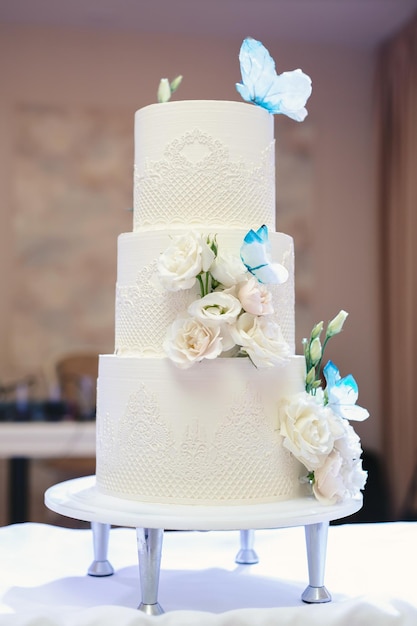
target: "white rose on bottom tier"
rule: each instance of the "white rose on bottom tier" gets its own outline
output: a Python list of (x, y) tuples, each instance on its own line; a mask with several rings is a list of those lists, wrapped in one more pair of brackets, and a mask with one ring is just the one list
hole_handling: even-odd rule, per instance
[(317, 499), (325, 504), (333, 504), (355, 496), (364, 488), (368, 474), (362, 468), (360, 438), (349, 423), (345, 420), (341, 420), (344, 430), (344, 435), (335, 441), (334, 448), (321, 467), (314, 471), (314, 475), (313, 492)]
[(185, 369), (191, 367), (194, 363), (205, 359), (215, 359), (223, 350), (223, 339), (220, 330), (221, 326), (209, 326), (194, 318), (177, 319), (171, 326), (163, 347), (168, 357), (180, 368)]
[(280, 327), (273, 319), (267, 316), (258, 317), (249, 313), (243, 313), (238, 319), (236, 325), (231, 327), (231, 334), (233, 339), (237, 345), (241, 346), (242, 351), (247, 354), (255, 366), (260, 367), (270, 367), (278, 365), (286, 361), (289, 356), (289, 347), (284, 338)]
[(344, 458), (340, 452), (335, 448), (327, 458), (322, 466), (314, 471), (314, 476), (313, 491), (316, 498), (324, 504), (333, 504), (355, 496), (364, 488), (366, 481), (367, 474), (362, 468), (362, 463), (360, 459), (352, 460)]
[(323, 465), (326, 459), (333, 449), (336, 439), (343, 437), (345, 431), (342, 418), (335, 415), (330, 409), (326, 408), (313, 396), (304, 391), (283, 401), (280, 407), (279, 415), (280, 425), (280, 433), (284, 438), (284, 445), (300, 462), (304, 464), (308, 471), (314, 471)]

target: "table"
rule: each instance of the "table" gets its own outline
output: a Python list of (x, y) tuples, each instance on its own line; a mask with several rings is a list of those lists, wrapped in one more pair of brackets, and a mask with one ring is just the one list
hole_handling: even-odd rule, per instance
[(95, 438), (96, 426), (94, 421), (82, 422), (68, 420), (53, 422), (0, 422), (0, 458), (43, 458), (72, 457), (95, 456)]
[(9, 475), (8, 484), (9, 498), (9, 519), (10, 523), (26, 521), (27, 517), (28, 459), (39, 458), (95, 457), (95, 438), (96, 426), (94, 421), (84, 422), (66, 420), (54, 422), (0, 422), (0, 458), (9, 459)]
[(161, 569), (160, 600), (167, 613), (156, 618), (137, 611), (139, 599), (135, 530), (130, 528), (113, 528), (110, 534), (109, 555), (115, 570), (115, 576), (96, 578), (85, 575), (94, 553), (90, 531), (29, 523), (0, 527), (0, 626), (31, 626), (35, 623), (51, 626), (156, 626), (288, 626), (415, 626), (417, 622), (417, 599), (415, 573), (417, 558), (417, 522), (398, 522), (377, 524), (348, 524), (329, 527), (326, 583), (333, 594), (333, 603), (307, 606), (300, 599), (307, 573), (302, 527), (255, 531), (255, 547), (260, 559), (257, 565), (237, 565), (234, 560), (239, 544), (238, 533), (231, 531), (187, 531), (165, 532)]

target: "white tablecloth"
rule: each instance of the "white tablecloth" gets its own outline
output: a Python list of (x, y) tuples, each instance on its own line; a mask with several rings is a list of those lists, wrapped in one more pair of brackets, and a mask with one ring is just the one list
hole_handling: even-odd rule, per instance
[(92, 536), (90, 530), (75, 530), (33, 523), (19, 524), (0, 528), (0, 626), (277, 626), (417, 626), (417, 523), (396, 523), (331, 526), (329, 530), (325, 583), (333, 598), (332, 603), (321, 605), (304, 605), (300, 597), (308, 582), (304, 534), (303, 527), (255, 531), (255, 547), (261, 562), (251, 566), (236, 565), (234, 559), (239, 547), (239, 533), (230, 531), (192, 532), (166, 532), (164, 537), (159, 592), (159, 600), (166, 613), (157, 617), (148, 616), (136, 610), (140, 600), (140, 592), (135, 529), (115, 528), (110, 532), (109, 559), (116, 571), (113, 576), (102, 578), (87, 577), (86, 572), (93, 558)]

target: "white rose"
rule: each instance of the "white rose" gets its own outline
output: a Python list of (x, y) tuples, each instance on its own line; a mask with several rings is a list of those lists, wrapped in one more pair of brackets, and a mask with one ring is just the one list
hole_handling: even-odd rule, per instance
[(284, 339), (279, 325), (272, 319), (268, 317), (258, 317), (248, 313), (243, 313), (238, 319), (236, 325), (231, 327), (231, 334), (236, 344), (241, 346), (242, 350), (247, 354), (256, 367), (272, 367), (280, 364), (288, 358), (289, 354), (289, 347)]
[(329, 409), (318, 403), (315, 397), (305, 391), (283, 400), (279, 410), (280, 433), (284, 438), (283, 444), (300, 462), (304, 464), (308, 471), (312, 471), (322, 466), (326, 459), (333, 449), (335, 440), (344, 435), (342, 420)]
[(347, 420), (343, 419), (342, 422), (344, 430), (344, 435), (335, 442), (335, 448), (339, 451), (343, 458), (349, 461), (354, 461), (360, 459), (362, 452), (362, 450), (359, 437), (352, 426)]
[(200, 272), (208, 270), (214, 259), (214, 254), (203, 237), (193, 232), (189, 232), (175, 237), (167, 250), (160, 255), (158, 262), (158, 270), (161, 282), (164, 287), (171, 291), (185, 290), (193, 287), (196, 281), (196, 277)]
[(363, 470), (361, 458), (351, 462), (345, 462), (342, 466), (342, 470), (345, 486), (348, 493), (348, 497), (352, 498), (359, 494), (360, 491), (364, 489), (367, 479), (367, 472)]
[(245, 279), (245, 277), (248, 273), (246, 268), (239, 256), (231, 254), (230, 252), (225, 252), (219, 251), (210, 269), (211, 274), (215, 280), (226, 288), (230, 287)]
[(207, 324), (214, 323), (218, 325), (226, 323), (230, 324), (235, 322), (241, 310), (241, 304), (239, 300), (231, 294), (219, 291), (210, 293), (200, 299), (196, 300), (189, 305), (188, 312), (190, 315)]
[(362, 468), (362, 463), (360, 459), (352, 461), (345, 459), (337, 449), (334, 449), (321, 467), (314, 471), (314, 476), (313, 493), (318, 500), (324, 504), (334, 504), (356, 496), (365, 486), (367, 474)]
[(220, 333), (220, 327), (210, 326), (206, 326), (198, 320), (190, 318), (176, 320), (171, 326), (169, 330), (163, 347), (168, 357), (179, 367), (183, 369), (189, 368), (196, 362), (206, 359), (214, 359), (222, 352), (223, 348), (222, 337)]
[(342, 457), (338, 451), (334, 450), (327, 457), (321, 467), (314, 471), (314, 476), (313, 493), (318, 500), (324, 504), (333, 504), (343, 500), (346, 495), (346, 491), (341, 470), (343, 461)]
[(251, 276), (247, 281), (238, 286), (238, 297), (244, 310), (255, 315), (265, 315), (273, 313), (274, 311), (272, 303), (272, 295), (265, 285), (261, 284), (255, 277)]
[[(344, 430), (344, 435), (335, 441), (334, 448), (330, 460), (327, 460), (323, 467), (318, 469), (315, 473), (315, 486), (313, 490), (317, 498), (322, 501), (332, 503), (341, 501), (355, 496), (364, 488), (368, 474), (362, 468), (362, 463), (361, 458), (362, 451), (359, 437), (347, 420), (341, 419)], [(334, 474), (338, 468), (338, 475)]]

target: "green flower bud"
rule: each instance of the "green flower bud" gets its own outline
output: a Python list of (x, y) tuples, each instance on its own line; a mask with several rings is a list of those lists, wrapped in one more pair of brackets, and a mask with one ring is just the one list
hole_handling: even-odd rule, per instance
[(323, 329), (323, 320), (315, 325), (311, 332), (310, 339), (312, 340), (316, 338), (317, 337), (319, 337)]
[(322, 349), (320, 340), (317, 336), (310, 344), (309, 350), (311, 363), (313, 364), (317, 364), (320, 360), (322, 356)]
[(178, 88), (181, 83), (183, 77), (182, 75), (178, 75), (170, 84), (171, 94), (175, 92)]
[(308, 387), (312, 386), (315, 380), (316, 375), (315, 368), (313, 367), (311, 367), (306, 376), (306, 387)]
[(347, 311), (341, 310), (335, 318), (328, 323), (326, 334), (327, 337), (331, 337), (341, 332), (344, 323), (348, 315)]
[(159, 103), (169, 102), (171, 95), (171, 88), (169, 82), (167, 78), (162, 78), (159, 84), (157, 95), (157, 99)]

